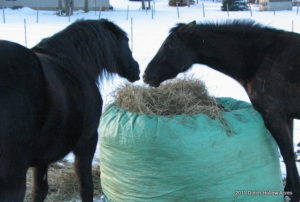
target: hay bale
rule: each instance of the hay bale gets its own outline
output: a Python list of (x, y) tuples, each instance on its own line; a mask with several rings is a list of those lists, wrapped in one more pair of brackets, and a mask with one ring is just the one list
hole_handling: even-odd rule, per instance
[(228, 98), (216, 98), (217, 102), (227, 110), (221, 114), (235, 133), (229, 136), (220, 120), (214, 120), (202, 114), (194, 115), (181, 115), (169, 117), (163, 116), (138, 114), (124, 109), (115, 105), (111, 105), (106, 109), (101, 118), (99, 134), (100, 138), (101, 184), (108, 201), (141, 201), (145, 202), (160, 201), (205, 201), (227, 202), (232, 201), (254, 201), (283, 202), (283, 195), (250, 195), (236, 194), (238, 190), (248, 190), (263, 191), (268, 190), (283, 191), (278, 155), (278, 149), (275, 141), (265, 127), (264, 122), (260, 114), (248, 103)]
[(217, 103), (214, 97), (209, 95), (205, 85), (202, 81), (192, 78), (186, 78), (169, 81), (156, 88), (152, 88), (144, 86), (135, 86), (130, 84), (126, 84), (116, 90), (114, 94), (115, 104), (124, 109), (140, 114), (147, 114), (165, 116), (179, 115), (184, 114), (184, 115), (205, 114), (214, 119), (219, 119), (223, 110)]

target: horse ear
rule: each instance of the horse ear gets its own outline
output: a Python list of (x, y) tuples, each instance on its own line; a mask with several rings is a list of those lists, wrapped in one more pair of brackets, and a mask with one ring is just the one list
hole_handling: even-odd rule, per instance
[(192, 30), (189, 28), (193, 28), (196, 24), (196, 21), (193, 21), (187, 24), (183, 23), (178, 23), (177, 26), (171, 29), (170, 32), (179, 31), (183, 33), (190, 31)]
[(192, 27), (196, 25), (196, 21), (195, 20), (187, 24), (187, 27)]

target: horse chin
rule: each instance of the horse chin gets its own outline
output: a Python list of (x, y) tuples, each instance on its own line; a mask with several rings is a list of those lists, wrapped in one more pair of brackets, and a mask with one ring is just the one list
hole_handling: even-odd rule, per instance
[(153, 83), (148, 85), (155, 88), (156, 88), (160, 86), (160, 83), (157, 84)]
[(150, 86), (153, 87), (159, 87), (160, 85), (163, 81), (171, 79), (176, 77), (177, 73), (176, 75), (169, 78), (168, 76), (168, 78), (164, 77), (161, 77), (157, 79), (158, 78), (146, 79), (148, 78), (144, 76), (144, 82)]
[(149, 75), (145, 74), (143, 75), (143, 79), (145, 83), (152, 87), (159, 87), (161, 83), (165, 81), (166, 80), (172, 79), (176, 77), (178, 74), (179, 73), (174, 73), (170, 75), (164, 75), (156, 77), (152, 76), (150, 77)]
[(128, 81), (132, 83), (141, 79), (139, 78), (141, 77), (137, 76), (133, 78), (127, 78)]
[(160, 79), (147, 83), (152, 87), (159, 87), (161, 83), (167, 80), (173, 79), (176, 78), (177, 74), (178, 76), (178, 73), (174, 73), (174, 74), (163, 77), (158, 78)]
[(129, 71), (128, 70), (125, 76), (124, 76), (128, 81), (133, 83), (134, 82), (139, 80), (140, 78), (140, 73), (139, 66), (137, 62), (133, 62), (135, 63), (131, 66), (124, 69), (128, 69)]
[(160, 86), (161, 82), (157, 81), (145, 81), (145, 84), (146, 82), (149, 86), (154, 87), (156, 88)]

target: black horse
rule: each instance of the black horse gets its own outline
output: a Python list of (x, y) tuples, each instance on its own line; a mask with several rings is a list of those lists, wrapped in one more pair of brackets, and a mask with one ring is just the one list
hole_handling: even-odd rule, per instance
[(194, 22), (187, 24), (179, 24), (171, 30), (169, 35), (151, 62), (149, 63), (144, 75), (144, 81), (153, 86), (159, 86), (162, 81), (175, 77), (178, 73), (186, 71), (192, 64), (197, 63), (204, 64), (233, 78), (241, 84), (245, 89), (253, 105), (263, 116), (266, 126), (270, 131), (278, 144), (286, 166), (287, 172), (287, 184), (284, 190), (293, 192), (292, 201), (299, 202), (300, 198), (300, 186), (299, 175), (296, 167), (295, 156), (293, 149), (293, 118), (300, 118), (300, 52), (300, 35), (298, 34), (274, 29), (260, 25), (252, 21), (233, 20), (228, 22), (217, 24), (208, 23), (198, 25)]
[(132, 82), (139, 79), (139, 65), (133, 58), (129, 48), (126, 33), (113, 23), (105, 20), (83, 20), (76, 22), (65, 29), (49, 38), (45, 39), (32, 49), (28, 49), (15, 43), (7, 41), (0, 41), (0, 202), (18, 202), (23, 201), (26, 187), (26, 173), (29, 167), (34, 167), (34, 178), (33, 201), (43, 201), (46, 197), (48, 188), (47, 177), (47, 169), (49, 164), (62, 158), (71, 151), (75, 154), (75, 168), (79, 181), (82, 201), (93, 201), (93, 187), (91, 171), (91, 165), (98, 139), (97, 130), (103, 102), (98, 88), (99, 82), (99, 77), (116, 73)]

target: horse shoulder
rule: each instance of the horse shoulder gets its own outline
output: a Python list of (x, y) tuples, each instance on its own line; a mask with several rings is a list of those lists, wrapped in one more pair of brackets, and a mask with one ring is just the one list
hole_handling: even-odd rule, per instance
[[(64, 68), (60, 60), (46, 54), (37, 54), (43, 70), (46, 84), (46, 97), (47, 101), (45, 117), (45, 122), (42, 129), (42, 136), (40, 144), (48, 149), (44, 152), (48, 159), (52, 159), (52, 161), (60, 158), (67, 153), (81, 140), (88, 139), (97, 128), (99, 121), (101, 110), (102, 102), (99, 91), (96, 85), (89, 81), (84, 77), (77, 77)], [(57, 151), (49, 156), (47, 151)], [(65, 148), (63, 145), (68, 145), (72, 148)], [(48, 143), (52, 141), (52, 145)], [(83, 136), (87, 136), (84, 139)]]

